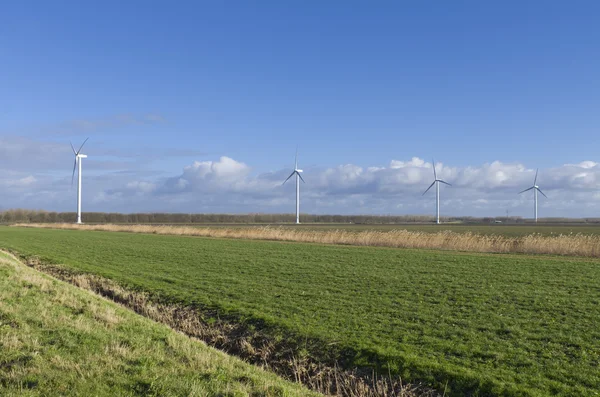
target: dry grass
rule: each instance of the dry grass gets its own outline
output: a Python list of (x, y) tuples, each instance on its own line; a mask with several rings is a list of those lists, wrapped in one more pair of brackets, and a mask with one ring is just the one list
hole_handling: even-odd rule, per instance
[(279, 227), (231, 228), (205, 228), (178, 226), (122, 225), (105, 224), (99, 225), (82, 225), (63, 223), (59, 224), (18, 224), (14, 226), (59, 229), (71, 229), (141, 233), (168, 235), (179, 235), (224, 238), (304, 242), (314, 243), (382, 247), (450, 250), (476, 252), (542, 254), (589, 257), (600, 257), (600, 235), (568, 234), (549, 236), (537, 234), (515, 237), (499, 235), (483, 235), (472, 233), (459, 233), (448, 231), (430, 233), (401, 230), (382, 231), (370, 230), (356, 232), (344, 230), (297, 230)]

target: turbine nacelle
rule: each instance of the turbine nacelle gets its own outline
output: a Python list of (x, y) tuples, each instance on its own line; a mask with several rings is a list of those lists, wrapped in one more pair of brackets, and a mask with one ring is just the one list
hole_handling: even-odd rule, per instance
[(443, 180), (439, 179), (437, 176), (437, 174), (434, 161), (432, 161), (433, 170), (434, 176), (434, 180), (432, 183), (423, 194), (424, 195), (437, 183), (441, 183), (445, 184), (449, 186), (453, 186), (452, 185)]
[(530, 190), (535, 190), (542, 194), (543, 196), (547, 198), (547, 197), (541, 189), (537, 183), (537, 179), (539, 170), (537, 169), (536, 168), (536, 173), (534, 179), (534, 184), (530, 187), (518, 193), (520, 194), (526, 192)]
[(80, 158), (87, 158), (88, 156), (84, 154), (79, 154), (75, 157)]

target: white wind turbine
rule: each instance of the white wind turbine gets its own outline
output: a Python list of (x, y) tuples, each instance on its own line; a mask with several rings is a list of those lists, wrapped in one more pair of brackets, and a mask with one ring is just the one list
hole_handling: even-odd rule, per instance
[(541, 190), (537, 184), (538, 170), (540, 169), (536, 169), (536, 173), (533, 186), (518, 193), (520, 194), (530, 190), (534, 190), (534, 217), (536, 224), (538, 220), (538, 201), (537, 192), (539, 191), (543, 196), (547, 198), (547, 197)]
[(437, 175), (435, 167), (435, 162), (432, 160), (434, 176), (434, 180), (432, 183), (423, 194), (424, 196), (435, 184), (436, 186), (436, 223), (439, 224), (440, 222), (440, 208), (439, 183), (441, 183), (445, 184), (449, 186), (453, 186), (452, 185), (442, 180), (437, 178)]
[(73, 184), (76, 167), (78, 167), (78, 178), (77, 199), (77, 223), (80, 224), (82, 223), (81, 218), (81, 197), (82, 175), (82, 159), (88, 156), (80, 153), (82, 148), (89, 138), (86, 139), (76, 152), (71, 142), (71, 147), (75, 156), (73, 171), (72, 178), (72, 186)]
[(300, 174), (304, 170), (298, 169), (298, 165), (297, 158), (298, 151), (296, 150), (295, 162), (295, 166), (293, 171), (283, 183), (282, 185), (286, 183), (292, 176), (296, 175), (296, 224), (300, 223), (299, 217), (300, 211), (300, 179), (304, 184), (305, 182)]

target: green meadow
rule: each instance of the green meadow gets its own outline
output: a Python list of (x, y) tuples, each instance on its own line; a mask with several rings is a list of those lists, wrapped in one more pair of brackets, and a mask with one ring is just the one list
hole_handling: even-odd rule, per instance
[[(292, 340), (319, 340), (340, 354), (340, 363), (346, 367), (372, 368), (401, 377), (406, 382), (423, 382), (451, 395), (505, 395), (509, 396), (580, 395), (597, 395), (600, 385), (600, 260), (567, 257), (484, 254), (256, 241), (122, 233), (14, 228), (2, 227), (0, 231), (0, 247), (79, 271), (109, 278), (130, 289), (148, 292), (157, 300), (212, 310), (232, 320), (254, 321), (277, 337), (288, 337)], [(316, 358), (323, 352), (307, 351)]]

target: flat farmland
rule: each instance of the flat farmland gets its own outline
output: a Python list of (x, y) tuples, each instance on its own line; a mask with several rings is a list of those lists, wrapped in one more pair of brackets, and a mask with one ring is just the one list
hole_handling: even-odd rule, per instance
[(455, 395), (595, 395), (600, 388), (600, 275), (600, 260), (566, 257), (488, 254), (346, 246), (106, 232), (12, 228), (0, 228), (0, 248), (13, 250), (25, 256), (35, 255), (46, 261), (111, 279), (129, 288), (148, 292), (158, 300), (211, 309), (228, 316), (255, 319), (286, 334), (321, 340), (354, 354), (345, 360), (346, 366), (371, 367), (400, 376), (407, 382), (422, 382)]

